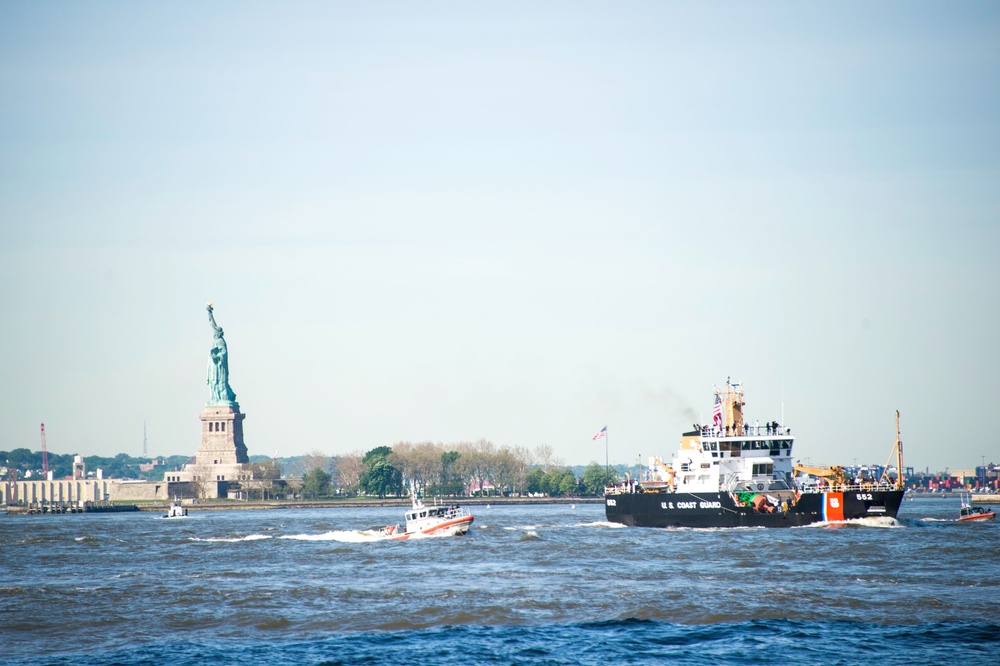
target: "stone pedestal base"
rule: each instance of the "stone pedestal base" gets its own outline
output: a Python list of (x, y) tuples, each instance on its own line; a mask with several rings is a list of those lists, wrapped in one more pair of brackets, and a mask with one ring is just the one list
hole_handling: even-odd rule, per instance
[(208, 405), (199, 417), (202, 423), (202, 438), (194, 463), (186, 464), (180, 472), (166, 472), (164, 479), (167, 483), (194, 484), (188, 492), (194, 493), (203, 498), (225, 496), (228, 483), (238, 481), (242, 475), (242, 465), (249, 462), (247, 448), (243, 440), (243, 421), (246, 416), (239, 411), (239, 406), (235, 403), (231, 405)]
[(196, 455), (196, 464), (200, 466), (213, 465), (237, 465), (249, 462), (247, 448), (243, 440), (243, 422), (245, 415), (240, 412), (238, 406), (223, 405), (217, 406), (212, 405), (206, 407), (199, 417), (202, 423), (202, 440)]

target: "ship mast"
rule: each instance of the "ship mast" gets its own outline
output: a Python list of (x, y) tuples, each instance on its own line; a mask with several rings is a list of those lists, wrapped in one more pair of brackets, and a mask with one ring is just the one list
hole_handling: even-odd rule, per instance
[(900, 436), (899, 419), (899, 411), (896, 409), (896, 445), (895, 445), (897, 457), (897, 489), (905, 489), (905, 484), (903, 474), (903, 461), (902, 444)]

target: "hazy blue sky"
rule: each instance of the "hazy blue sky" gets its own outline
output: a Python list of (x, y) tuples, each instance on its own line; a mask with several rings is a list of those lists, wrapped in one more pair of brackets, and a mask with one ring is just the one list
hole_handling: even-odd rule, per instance
[(591, 436), (608, 424), (612, 463), (669, 454), (692, 421), (711, 419), (712, 384), (743, 380), (751, 419), (784, 419), (798, 437), (798, 455), (815, 463), (886, 462), (894, 439), (894, 410), (900, 410), (907, 465), (934, 470), (1000, 462), (995, 385), (1000, 375), (1000, 5), (994, 2), (213, 3), (0, 3), (0, 449), (39, 448), (38, 424), (45, 421), (50, 452), (141, 455), (145, 420), (150, 454), (194, 454), (200, 439), (198, 415), (208, 399), (205, 370), (212, 337), (204, 306), (211, 299), (228, 341), (231, 373), (251, 454), (346, 453), (401, 441), (491, 440), (499, 445), (551, 446), (568, 463), (604, 462), (605, 446)]

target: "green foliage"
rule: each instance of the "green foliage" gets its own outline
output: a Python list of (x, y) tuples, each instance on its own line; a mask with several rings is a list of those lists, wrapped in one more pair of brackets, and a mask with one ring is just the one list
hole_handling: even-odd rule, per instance
[(303, 483), (301, 492), (304, 497), (312, 499), (329, 496), (331, 487), (330, 485), (331, 475), (327, 472), (319, 468), (315, 468), (307, 472), (303, 477)]
[[(148, 478), (152, 480), (162, 480), (162, 467), (152, 473), (141, 472), (138, 465), (152, 462), (152, 458), (135, 458), (121, 452), (112, 458), (97, 456), (86, 456), (84, 460), (88, 474), (95, 473), (97, 469), (102, 469), (106, 478), (116, 478), (133, 479)], [(25, 448), (19, 448), (8, 452), (0, 451), (0, 465), (18, 469), (22, 478), (26, 478), (26, 472), (30, 470), (35, 474), (40, 474), (43, 470), (42, 452), (33, 452)], [(49, 469), (56, 479), (72, 476), (75, 454), (63, 454), (49, 453), (47, 456)], [(173, 456), (167, 461), (167, 469), (174, 469), (189, 458), (185, 456)]]
[(402, 490), (402, 473), (387, 461), (385, 457), (374, 456), (362, 475), (359, 484), (362, 491), (367, 494), (383, 498), (391, 494), (400, 495)]
[(378, 458), (387, 458), (392, 452), (391, 447), (385, 446), (379, 446), (367, 452), (362, 461), (368, 467), (372, 462)]
[(571, 471), (567, 469), (563, 474), (560, 480), (558, 490), (559, 488), (559, 494), (565, 496), (578, 494), (578, 484), (577, 480)]
[(537, 467), (530, 470), (526, 476), (526, 488), (529, 493), (542, 493), (553, 497), (577, 494), (579, 490), (578, 482), (571, 469), (554, 469), (547, 472)]
[(594, 461), (584, 470), (581, 480), (582, 491), (584, 495), (598, 496), (603, 494), (605, 486), (617, 483), (619, 477), (615, 470), (608, 470)]
[(546, 474), (544, 470), (538, 467), (530, 469), (526, 476), (526, 486), (527, 492), (532, 494), (543, 493), (547, 493), (547, 485), (545, 484)]
[(442, 484), (449, 484), (451, 479), (452, 471), (454, 464), (459, 458), (461, 454), (455, 451), (446, 451), (441, 454), (441, 461), (442, 467), (441, 480)]

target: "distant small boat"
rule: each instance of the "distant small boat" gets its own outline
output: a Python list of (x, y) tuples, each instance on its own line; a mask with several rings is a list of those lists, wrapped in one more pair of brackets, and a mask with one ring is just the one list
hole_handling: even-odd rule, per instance
[(167, 519), (186, 518), (188, 514), (187, 509), (183, 507), (180, 501), (174, 501), (171, 505), (166, 515), (162, 516), (162, 518)]
[(960, 514), (958, 520), (963, 522), (972, 521), (987, 521), (995, 519), (995, 511), (989, 510), (971, 504), (971, 495), (967, 502), (964, 496), (961, 500)]

